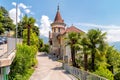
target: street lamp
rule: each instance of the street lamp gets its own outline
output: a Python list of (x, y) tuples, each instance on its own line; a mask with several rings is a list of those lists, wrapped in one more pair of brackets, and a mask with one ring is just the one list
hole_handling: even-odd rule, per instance
[(17, 32), (18, 22), (17, 24), (18, 20), (18, 4), (16, 2), (16, 39), (15, 40), (16, 42), (15, 46), (17, 47)]

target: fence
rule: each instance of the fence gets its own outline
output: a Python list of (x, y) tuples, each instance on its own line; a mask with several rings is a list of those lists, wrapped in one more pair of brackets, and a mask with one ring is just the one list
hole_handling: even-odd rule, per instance
[[(15, 50), (16, 46), (16, 38), (8, 38), (7, 41), (7, 52), (10, 53), (14, 50)], [(22, 39), (17, 39), (17, 43), (22, 43)]]
[[(1, 50), (0, 51), (0, 58), (4, 58), (5, 57), (15, 50), (16, 46), (16, 38), (7, 38), (7, 43), (5, 44), (0, 45)], [(17, 39), (17, 43), (22, 43), (22, 39)]]
[(69, 64), (64, 64), (63, 62), (63, 68), (71, 74), (78, 78), (78, 79), (83, 80), (109, 80), (105, 78), (104, 78), (89, 72), (81, 70), (77, 68), (67, 65)]

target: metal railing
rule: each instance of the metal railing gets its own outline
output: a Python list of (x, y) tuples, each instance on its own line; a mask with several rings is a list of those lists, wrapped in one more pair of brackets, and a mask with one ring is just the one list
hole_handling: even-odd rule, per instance
[(15, 40), (16, 42), (15, 38), (7, 38), (7, 53), (10, 54), (14, 49), (15, 51), (16, 45), (16, 44)]
[(85, 71), (79, 69), (72, 66), (67, 65), (69, 64), (64, 64), (63, 62), (63, 68), (71, 74), (81, 80), (109, 80), (105, 78), (92, 73)]
[[(15, 50), (16, 48), (16, 38), (8, 38), (7, 41), (7, 53), (9, 54)], [(17, 44), (20, 43), (22, 44), (22, 39), (17, 39)]]
[[(6, 44), (2, 44), (0, 45), (2, 49), (1, 50), (0, 54), (0, 58), (2, 58), (6, 57), (16, 49), (16, 38), (9, 38), (11, 37), (7, 38), (7, 43)], [(17, 43), (22, 43), (22, 39), (17, 39)]]

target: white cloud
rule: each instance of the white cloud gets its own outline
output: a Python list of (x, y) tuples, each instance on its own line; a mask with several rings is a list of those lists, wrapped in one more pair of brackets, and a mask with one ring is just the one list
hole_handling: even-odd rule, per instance
[(29, 8), (24, 4), (22, 3), (21, 2), (18, 6), (24, 9)]
[[(28, 14), (32, 12), (30, 10), (31, 6), (26, 6), (25, 4), (21, 3), (19, 4), (18, 5), (18, 15), (17, 18), (19, 23), (21, 16), (22, 18), (24, 14), (22, 13), (27, 13)], [(12, 2), (12, 6), (13, 4), (15, 7), (10, 10), (9, 13), (10, 18), (12, 19), (14, 24), (16, 24), (16, 5), (17, 5), (16, 2)], [(21, 10), (22, 9), (24, 10)], [(22, 12), (23, 11), (25, 12)]]
[(17, 5), (19, 6), (17, 7), (24, 9), (25, 13), (29, 14), (30, 12), (31, 14), (31, 9), (30, 11), (31, 6), (26, 6), (25, 4), (21, 3)]
[(38, 27), (39, 27), (39, 26), (36, 22), (34, 25)]
[(92, 28), (90, 27), (95, 28), (108, 29), (113, 29), (111, 28), (115, 29), (119, 29), (120, 27), (120, 26), (112, 25), (101, 25), (89, 23), (75, 23), (75, 25), (88, 27), (90, 28)]
[(31, 12), (30, 9), (25, 9), (25, 13), (27, 13), (27, 14)]
[[(76, 27), (77, 26), (83, 26), (85, 31), (86, 31), (86, 29), (98, 28), (102, 30), (103, 32), (107, 32), (107, 41), (109, 42), (113, 42), (120, 41), (120, 35), (119, 37), (120, 33), (120, 26), (112, 25), (101, 25), (89, 23), (75, 23)], [(81, 27), (81, 28), (82, 28), (83, 27)]]
[(12, 2), (12, 5), (16, 6), (16, 2)]
[[(10, 18), (12, 19), (14, 24), (16, 24), (16, 8), (14, 8), (10, 10), (9, 13)], [(20, 9), (18, 7), (18, 12), (17, 21), (19, 22), (20, 21), (20, 17), (21, 13)]]
[(41, 22), (40, 29), (40, 35), (47, 37), (49, 36), (49, 31), (52, 29), (50, 27), (51, 21), (48, 16), (44, 15), (42, 15), (40, 22)]
[(26, 6), (25, 4), (21, 3), (17, 5), (20, 7), (18, 8), (23, 8), (26, 14), (27, 12), (27, 14), (31, 13), (31, 9), (30, 11), (31, 6)]
[(114, 29), (110, 29), (106, 30), (107, 34), (107, 41), (109, 42), (113, 42), (120, 41), (120, 27), (118, 30)]

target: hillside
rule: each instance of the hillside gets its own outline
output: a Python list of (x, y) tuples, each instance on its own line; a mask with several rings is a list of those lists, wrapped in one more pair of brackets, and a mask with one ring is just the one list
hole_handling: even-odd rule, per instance
[(115, 47), (116, 49), (120, 51), (120, 41), (116, 42), (113, 42), (109, 43), (110, 45)]

